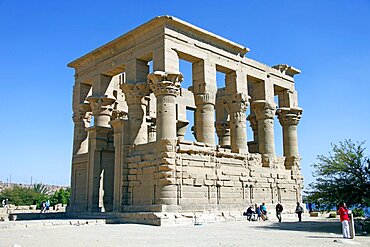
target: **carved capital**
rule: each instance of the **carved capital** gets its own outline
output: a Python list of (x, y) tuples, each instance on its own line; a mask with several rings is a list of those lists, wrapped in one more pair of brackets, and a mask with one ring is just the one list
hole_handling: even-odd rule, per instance
[(216, 94), (214, 93), (206, 92), (208, 93), (204, 93), (196, 94), (194, 96), (195, 100), (195, 104), (198, 105), (210, 104), (215, 105), (216, 98)]
[(91, 121), (92, 115), (91, 108), (89, 103), (82, 103), (81, 105), (80, 103), (79, 111), (74, 113), (73, 114), (73, 120), (75, 123), (83, 121), (86, 123), (90, 123)]
[(283, 127), (286, 126), (298, 125), (299, 122), (303, 111), (303, 109), (299, 108), (278, 108), (276, 114), (277, 115), (280, 123)]
[(183, 76), (182, 73), (178, 72), (172, 72), (156, 71), (148, 75), (148, 83), (150, 87), (150, 88), (154, 93), (156, 96), (161, 95), (171, 95), (178, 96), (180, 92), (180, 85), (183, 80)]
[(254, 132), (255, 131), (258, 130), (258, 124), (257, 119), (255, 115), (249, 115), (247, 118), (247, 119), (250, 123), (250, 126)]
[(230, 112), (240, 112), (245, 113), (249, 104), (249, 98), (250, 98), (247, 94), (241, 93), (236, 93), (238, 94), (233, 94), (228, 97), (227, 96), (227, 101), (229, 108)]
[(277, 107), (275, 103), (271, 103), (266, 101), (267, 100), (257, 100), (253, 102), (252, 107), (256, 115), (257, 121), (267, 119), (273, 119), (275, 115), (276, 109)]
[(216, 122), (216, 132), (218, 136), (229, 136), (230, 134), (230, 123), (228, 122)]
[(105, 115), (111, 115), (111, 114), (113, 110), (113, 106), (115, 102), (115, 100), (114, 98), (110, 98), (106, 96), (91, 96), (87, 98), (87, 100), (90, 104), (91, 109), (94, 116)]
[(134, 84), (122, 83), (120, 87), (124, 94), (125, 94), (125, 98), (128, 105), (137, 104), (146, 104), (145, 95), (146, 97), (149, 93), (149, 88), (148, 84), (144, 82), (145, 83), (138, 83)]
[(128, 118), (127, 112), (122, 111), (120, 110), (116, 110), (116, 109), (112, 111), (111, 121), (118, 119), (127, 120)]

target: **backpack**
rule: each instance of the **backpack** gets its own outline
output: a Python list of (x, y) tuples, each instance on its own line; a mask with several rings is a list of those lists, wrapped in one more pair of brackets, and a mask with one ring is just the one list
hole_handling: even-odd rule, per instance
[(296, 213), (300, 213), (303, 212), (303, 208), (301, 206), (297, 206), (295, 213), (296, 211)]

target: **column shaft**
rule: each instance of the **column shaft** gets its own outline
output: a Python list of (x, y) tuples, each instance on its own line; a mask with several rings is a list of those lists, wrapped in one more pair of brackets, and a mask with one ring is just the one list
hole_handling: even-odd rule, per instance
[(74, 127), (74, 136), (73, 151), (73, 155), (85, 153), (89, 152), (88, 151), (88, 133), (86, 130), (90, 125), (92, 115), (90, 105), (88, 104), (81, 104), (80, 109), (79, 111), (74, 113), (73, 115)]
[(274, 129), (274, 116), (276, 111), (276, 107), (275, 103), (270, 103), (264, 100), (256, 100), (252, 105), (253, 111), (255, 112), (258, 123), (258, 134), (259, 152), (267, 158), (264, 162), (265, 165), (269, 164), (275, 157)]
[(126, 83), (121, 85), (121, 88), (125, 95), (125, 97), (128, 107), (128, 116), (129, 124), (130, 142), (132, 144), (142, 144), (148, 142), (148, 126), (146, 122), (146, 110), (148, 103), (146, 97), (149, 93), (148, 86), (145, 81), (145, 83), (128, 84)]
[(219, 140), (219, 145), (223, 147), (228, 146), (230, 146), (230, 125), (228, 121), (224, 122), (220, 122), (216, 123), (216, 130)]
[(197, 129), (196, 130), (196, 137), (197, 141), (203, 142), (210, 145), (215, 145), (215, 93), (204, 93), (195, 95), (195, 102), (197, 108), (195, 112), (196, 116), (195, 115)]
[(246, 111), (248, 104), (248, 95), (242, 93), (238, 93), (230, 96), (228, 100), (229, 101), (230, 117), (230, 126), (231, 148), (233, 150), (241, 150), (244, 152), (248, 152), (247, 142), (246, 117)]
[(302, 108), (278, 108), (277, 113), (279, 121), (283, 128), (283, 137), (284, 155), (285, 157), (289, 157), (293, 156), (295, 157), (299, 157), (298, 149), (297, 130), (297, 126), (301, 117), (302, 112)]
[(168, 94), (157, 94), (157, 123), (156, 136), (157, 140), (164, 139), (176, 139), (177, 135), (176, 120), (176, 95)]
[(123, 193), (122, 183), (123, 177), (122, 178), (125, 152), (125, 133), (124, 128), (127, 121), (127, 114), (123, 113), (114, 114), (114, 119), (109, 123), (113, 126), (114, 132), (114, 143), (115, 153), (114, 176), (114, 182), (113, 205), (113, 212), (120, 212), (122, 205), (122, 198), (127, 197), (127, 193)]
[(172, 140), (177, 138), (177, 129), (176, 125), (177, 121), (176, 116), (176, 98), (179, 94), (180, 84), (183, 78), (181, 72), (170, 72), (156, 71), (148, 75), (149, 84), (155, 95), (157, 99), (156, 136), (157, 141), (164, 139), (172, 139)]

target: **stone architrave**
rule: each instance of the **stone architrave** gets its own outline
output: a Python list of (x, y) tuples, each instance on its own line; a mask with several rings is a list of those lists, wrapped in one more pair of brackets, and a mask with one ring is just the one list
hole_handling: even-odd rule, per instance
[(295, 108), (279, 108), (276, 113), (276, 114), (283, 129), (283, 151), (286, 158), (286, 168), (289, 169), (294, 165), (296, 159), (299, 159), (298, 147), (297, 134), (297, 126), (300, 120), (303, 110), (300, 108)]
[(176, 98), (180, 92), (180, 84), (184, 78), (180, 72), (170, 72), (156, 71), (148, 75), (148, 81), (151, 89), (154, 93), (157, 99), (157, 113), (156, 122), (157, 126), (156, 131), (156, 137), (157, 141), (163, 139), (169, 139), (173, 140), (177, 138), (176, 117)]
[(130, 144), (140, 144), (147, 143), (148, 137), (148, 127), (146, 121), (146, 110), (148, 106), (148, 102), (146, 97), (149, 93), (149, 89), (147, 83), (128, 84), (127, 83), (121, 84), (121, 88), (125, 95), (126, 100), (128, 107), (128, 114), (130, 134)]
[(269, 166), (275, 157), (274, 131), (274, 118), (276, 110), (276, 104), (268, 102), (264, 100), (255, 100), (252, 105), (253, 111), (255, 112), (258, 124), (258, 135), (259, 151), (263, 156), (263, 160), (264, 166)]
[(244, 152), (248, 152), (247, 142), (246, 117), (246, 111), (249, 104), (248, 100), (249, 98), (248, 94), (239, 93), (237, 94), (233, 94), (228, 97), (228, 103), (230, 114), (230, 124), (231, 146), (232, 150), (237, 152), (241, 151)]

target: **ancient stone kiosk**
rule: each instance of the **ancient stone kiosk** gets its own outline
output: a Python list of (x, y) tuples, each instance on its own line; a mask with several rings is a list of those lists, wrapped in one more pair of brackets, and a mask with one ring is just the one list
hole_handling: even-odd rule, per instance
[[(171, 16), (160, 16), (146, 23), (68, 64), (68, 66), (75, 69), (75, 83), (73, 91), (73, 105), (74, 137), (72, 167), (72, 195), (68, 212), (81, 215), (109, 215), (124, 222), (134, 222), (161, 225), (169, 223), (190, 223), (196, 221), (209, 221), (240, 217), (248, 205), (265, 202), (270, 210), (278, 201), (282, 202), (286, 211), (293, 210), (297, 201), (301, 201), (302, 177), (300, 173), (300, 159), (297, 146), (297, 126), (303, 110), (298, 107), (297, 94), (294, 85), (294, 75), (301, 72), (290, 66), (282, 64), (270, 67), (246, 57), (247, 48)], [(279, 120), (283, 134), (283, 158), (275, 155), (274, 122), (275, 116)], [(180, 59), (192, 63), (192, 78), (183, 78), (180, 68)], [(193, 133), (196, 141), (185, 140), (185, 131), (191, 127), (187, 118), (189, 111), (193, 113), (194, 119)], [(217, 72), (224, 74), (223, 87), (217, 87), (216, 78)], [(181, 87), (183, 80), (190, 81), (191, 86), (187, 88)], [(247, 137), (248, 123), (253, 131), (253, 136)]]

